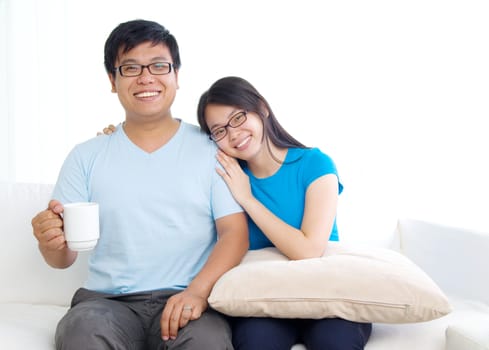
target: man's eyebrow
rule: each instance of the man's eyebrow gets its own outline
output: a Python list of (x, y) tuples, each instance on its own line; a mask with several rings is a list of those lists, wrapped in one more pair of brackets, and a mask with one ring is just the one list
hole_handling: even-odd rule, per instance
[(125, 59), (121, 61), (120, 60), (120, 65), (127, 64), (137, 63), (138, 62), (134, 59)]
[[(127, 64), (139, 64), (137, 60), (132, 58), (128, 58), (123, 60), (120, 62), (120, 65)], [(170, 62), (170, 60), (166, 57), (153, 57), (150, 62)]]

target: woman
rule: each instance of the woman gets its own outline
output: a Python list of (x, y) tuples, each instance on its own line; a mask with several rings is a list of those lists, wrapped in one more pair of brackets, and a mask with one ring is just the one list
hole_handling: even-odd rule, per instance
[[(320, 257), (323, 253), (329, 240), (338, 240), (338, 233), (335, 221), (338, 197), (342, 190), (335, 165), (331, 158), (316, 148), (307, 148), (288, 133), (279, 123), (265, 98), (247, 81), (238, 77), (226, 77), (217, 81), (201, 96), (198, 106), (198, 121), (201, 127), (219, 147), (217, 158), (223, 169), (217, 169), (229, 187), (233, 195), (249, 216), (250, 250), (274, 246), (289, 258), (293, 260)], [(237, 350), (279, 349), (289, 350), (294, 343), (303, 342), (309, 350), (337, 350), (363, 349), (371, 333), (371, 324), (353, 322), (339, 318), (315, 319), (246, 318), (232, 318), (233, 332), (233, 344)]]
[[(332, 159), (317, 148), (308, 148), (291, 136), (279, 123), (265, 98), (247, 81), (238, 77), (225, 77), (217, 81), (201, 96), (198, 106), (198, 121), (201, 127), (219, 147), (217, 158), (222, 167), (216, 169), (228, 185), (233, 195), (249, 216), (249, 228), (250, 250), (274, 246), (289, 258), (294, 260), (319, 257), (323, 254), (329, 240), (337, 241), (339, 237), (335, 221), (338, 197), (343, 188), (338, 178), (336, 167)], [(233, 329), (233, 344), (236, 350), (289, 350), (296, 343), (304, 343), (308, 350), (362, 350), (370, 337), (372, 327), (370, 323), (359, 323), (337, 318), (313, 319), (297, 319), (236, 317), (230, 319)], [(114, 130), (113, 125), (103, 130), (107, 134)]]

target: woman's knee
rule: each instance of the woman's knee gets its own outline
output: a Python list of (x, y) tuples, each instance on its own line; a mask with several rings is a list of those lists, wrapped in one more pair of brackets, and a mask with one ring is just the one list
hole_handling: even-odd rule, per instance
[(332, 318), (330, 319), (312, 320), (304, 330), (303, 338), (308, 350), (319, 350), (323, 349), (340, 350), (363, 350), (370, 336), (372, 327), (371, 323), (362, 323), (354, 322), (338, 318)]
[(294, 320), (270, 318), (238, 318), (233, 320), (233, 343), (235, 350), (277, 350), (290, 349), (295, 343), (297, 339), (297, 328), (294, 323)]

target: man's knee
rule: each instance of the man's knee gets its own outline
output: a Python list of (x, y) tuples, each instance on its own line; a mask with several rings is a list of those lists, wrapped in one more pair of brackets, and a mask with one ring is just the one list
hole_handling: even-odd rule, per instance
[(127, 316), (121, 315), (121, 312), (116, 312), (113, 306), (105, 305), (104, 301), (92, 301), (78, 304), (68, 311), (58, 324), (55, 335), (56, 348), (59, 350), (64, 349), (74, 350), (101, 349), (137, 349), (144, 345), (144, 335), (141, 329), (134, 320), (128, 320)]
[(190, 323), (179, 331), (177, 338), (172, 344), (167, 344), (169, 345), (168, 349), (175, 350), (233, 350), (231, 332), (230, 327), (225, 317), (212, 310), (207, 310), (199, 319), (191, 321)]

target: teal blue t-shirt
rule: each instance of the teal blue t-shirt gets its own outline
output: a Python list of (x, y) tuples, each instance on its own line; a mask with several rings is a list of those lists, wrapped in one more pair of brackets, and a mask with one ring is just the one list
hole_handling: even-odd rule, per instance
[[(284, 163), (274, 175), (266, 178), (256, 178), (245, 165), (244, 170), (249, 177), (253, 195), (258, 200), (279, 218), (295, 228), (300, 229), (304, 212), (305, 201), (305, 197), (308, 186), (318, 178), (327, 174), (335, 174), (338, 178), (337, 169), (332, 159), (317, 148), (290, 148), (287, 153)], [(258, 249), (273, 246), (272, 242), (268, 239), (252, 220), (248, 219), (249, 229), (250, 249)], [(339, 241), (336, 219), (330, 235), (330, 240), (335, 241)], [(339, 189), (339, 194), (343, 191), (343, 186), (338, 179)]]

